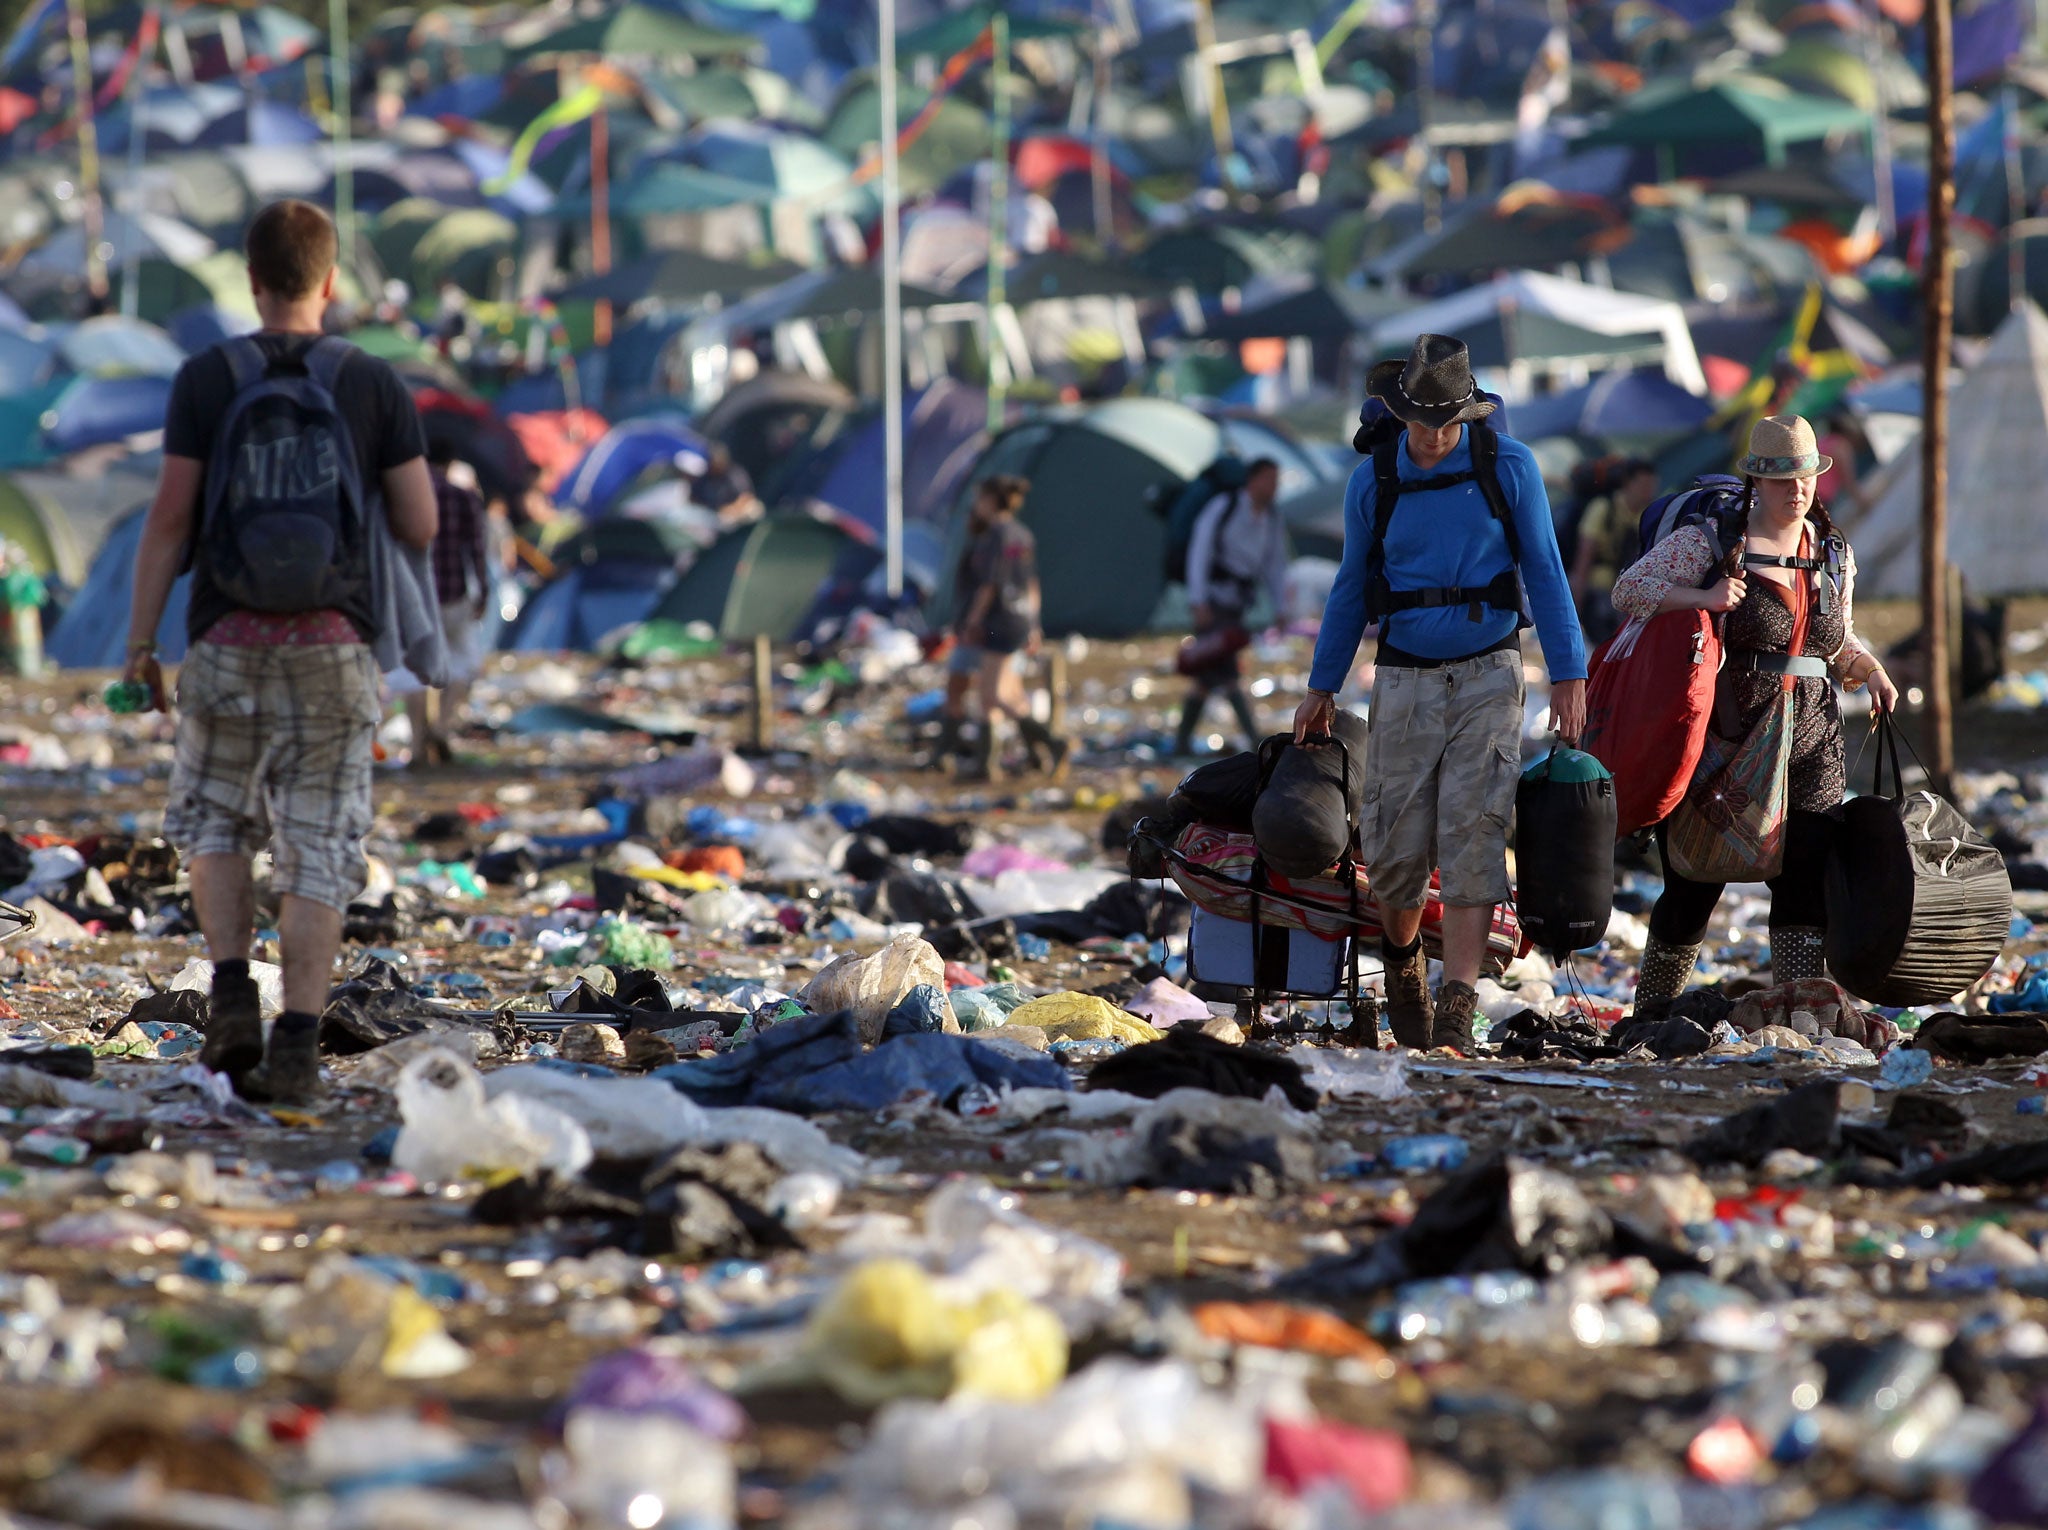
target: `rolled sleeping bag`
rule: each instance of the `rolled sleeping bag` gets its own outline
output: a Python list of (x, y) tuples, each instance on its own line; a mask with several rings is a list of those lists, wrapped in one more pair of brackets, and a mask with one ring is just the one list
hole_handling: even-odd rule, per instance
[(1612, 914), (1614, 890), (1614, 849), (1617, 806), (1614, 779), (1596, 757), (1575, 749), (1557, 748), (1524, 772), (1517, 788), (1514, 844), (1518, 882), (1516, 904), (1525, 933), (1538, 948), (1556, 960), (1602, 941)]
[(1258, 854), (1271, 870), (1293, 880), (1322, 874), (1342, 858), (1350, 844), (1351, 830), (1363, 803), (1368, 730), (1365, 720), (1341, 708), (1334, 719), (1332, 744), (1298, 748), (1290, 740), (1277, 753), (1251, 813), (1251, 828)]

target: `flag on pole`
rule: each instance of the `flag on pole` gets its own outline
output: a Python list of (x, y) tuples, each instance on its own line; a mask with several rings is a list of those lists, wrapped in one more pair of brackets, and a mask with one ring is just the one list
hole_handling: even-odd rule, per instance
[(527, 125), (513, 145), (506, 169), (501, 175), (486, 183), (483, 188), (489, 195), (502, 195), (524, 175), (539, 144), (548, 134), (558, 129), (588, 120), (605, 107), (606, 93), (596, 85), (585, 85), (548, 108)]
[[(992, 61), (995, 55), (994, 28), (992, 24), (983, 29), (972, 42), (948, 59), (929, 98), (917, 114), (897, 135), (896, 146), (899, 152), (911, 146), (935, 119), (943, 101), (975, 66)], [(878, 149), (856, 169), (852, 177), (853, 184), (865, 184), (881, 173), (882, 157)], [(894, 124), (882, 124), (882, 131), (888, 131)]]
[(65, 0), (39, 0), (22, 19), (7, 42), (4, 52), (0, 52), (0, 73), (11, 74), (38, 42), (46, 26), (65, 12)]

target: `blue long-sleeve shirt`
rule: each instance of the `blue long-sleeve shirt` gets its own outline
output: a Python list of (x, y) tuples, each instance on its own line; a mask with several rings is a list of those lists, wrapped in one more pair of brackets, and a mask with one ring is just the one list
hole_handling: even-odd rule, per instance
[[(1443, 489), (1401, 493), (1384, 544), (1385, 575), (1391, 590), (1482, 587), (1513, 565), (1504, 530), (1493, 515), (1476, 481)], [(1553, 681), (1586, 677), (1586, 653), (1539, 468), (1526, 445), (1500, 435), (1496, 473), (1514, 519), (1522, 557), (1520, 568), (1545, 661)], [(1367, 561), (1377, 497), (1373, 461), (1368, 457), (1355, 468), (1346, 493), (1343, 560), (1323, 617), (1310, 678), (1311, 688), (1334, 693), (1342, 688), (1366, 627)], [(1511, 636), (1517, 630), (1518, 614), (1487, 606), (1473, 622), (1466, 606), (1404, 610), (1383, 621), (1380, 637), (1409, 653), (1427, 659), (1452, 659), (1483, 650)], [(1412, 464), (1405, 434), (1398, 445), (1398, 473), (1404, 483), (1469, 471), (1472, 467), (1469, 429), (1446, 459), (1425, 471)]]

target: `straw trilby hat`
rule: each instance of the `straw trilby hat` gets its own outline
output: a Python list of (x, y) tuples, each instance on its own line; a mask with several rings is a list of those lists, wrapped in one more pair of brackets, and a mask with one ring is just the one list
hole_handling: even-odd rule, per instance
[(1819, 452), (1814, 431), (1807, 420), (1798, 416), (1772, 416), (1760, 419), (1751, 431), (1748, 454), (1739, 465), (1739, 471), (1749, 477), (1780, 479), (1813, 477), (1832, 468), (1832, 458)]

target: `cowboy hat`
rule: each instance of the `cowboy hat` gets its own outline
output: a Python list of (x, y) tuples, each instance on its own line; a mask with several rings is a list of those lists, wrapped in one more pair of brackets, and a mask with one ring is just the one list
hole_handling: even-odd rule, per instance
[(1425, 333), (1417, 338), (1409, 357), (1376, 363), (1367, 376), (1366, 393), (1381, 400), (1392, 414), (1403, 421), (1438, 428), (1457, 422), (1479, 420), (1493, 413), (1495, 406), (1480, 395), (1474, 382), (1467, 345), (1454, 337)]
[(1819, 452), (1812, 426), (1801, 416), (1771, 416), (1760, 419), (1752, 429), (1747, 455), (1740, 462), (1738, 472), (1753, 478), (1784, 479), (1812, 477), (1827, 471), (1834, 465), (1832, 458)]

